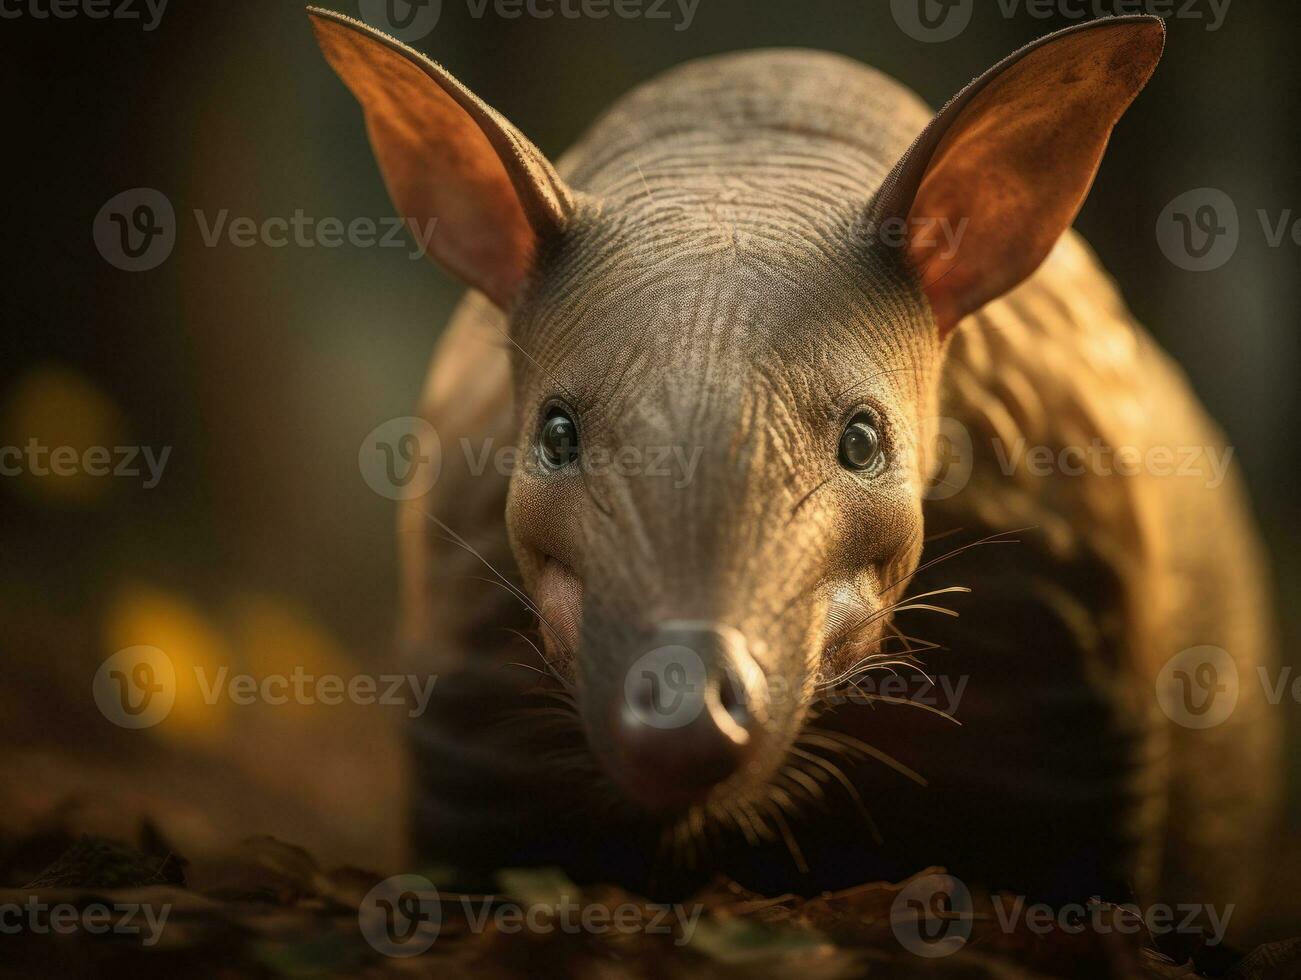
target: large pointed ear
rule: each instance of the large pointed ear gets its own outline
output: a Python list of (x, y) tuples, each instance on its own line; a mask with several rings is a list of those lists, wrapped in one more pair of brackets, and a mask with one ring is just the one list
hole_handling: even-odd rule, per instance
[(1165, 24), (1154, 16), (1128, 16), (1093, 21), (1052, 34), (1016, 52), (971, 83), (937, 115), (891, 172), (872, 204), (870, 220), (879, 233), (892, 225), (905, 244), (907, 259), (922, 284), (942, 337), (965, 317), (1011, 289), (1035, 271), (1076, 216), (1090, 188), (1113, 127), (1152, 74), (1164, 46)]
[(507, 310), (520, 294), (540, 241), (563, 230), (573, 212), (573, 197), (544, 156), (513, 126), (437, 64), (412, 49), (354, 19), (320, 8), (307, 8), (324, 56), (362, 105), (370, 140), (393, 202), (433, 260)]

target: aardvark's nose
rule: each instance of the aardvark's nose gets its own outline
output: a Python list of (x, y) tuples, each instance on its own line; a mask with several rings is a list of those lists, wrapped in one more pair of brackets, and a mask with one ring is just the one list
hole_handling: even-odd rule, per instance
[(704, 799), (713, 787), (730, 777), (754, 758), (766, 710), (767, 688), (763, 673), (748, 651), (744, 636), (732, 627), (707, 621), (671, 620), (663, 621), (641, 654), (633, 658), (623, 683), (617, 688), (609, 719), (616, 779), (642, 805), (657, 808), (676, 807)]

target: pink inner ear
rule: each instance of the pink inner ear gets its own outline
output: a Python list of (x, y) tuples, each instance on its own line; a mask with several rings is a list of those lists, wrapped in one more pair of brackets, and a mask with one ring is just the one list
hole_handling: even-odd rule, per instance
[[(428, 256), (462, 280), (485, 293), (499, 308), (508, 309), (526, 280), (536, 240), (503, 168), (477, 127), (460, 127), (463, 154), (457, 159), (453, 140), (432, 145), (428, 140), (397, 131), (390, 116), (367, 111), (367, 129), (390, 196), (418, 242), (428, 240)], [(458, 132), (458, 126), (449, 120), (445, 133)], [(430, 125), (437, 125), (431, 114)]]
[(393, 202), (432, 259), (506, 310), (513, 304), (526, 280), (538, 238), (530, 214), (552, 227), (560, 221), (569, 198), (545, 159), (509, 125), (438, 66), (417, 53), (354, 22), (314, 13), (311, 19), (326, 58), (363, 106), (371, 142)]
[(994, 77), (959, 112), (933, 154), (909, 210), (908, 258), (921, 279), (942, 337), (964, 318), (1020, 283), (1037, 268), (1075, 218), (1089, 190), (1114, 125), (1149, 78), (1163, 47), (1164, 29), (1159, 20), (1101, 23), (1093, 29), (1071, 31), (1028, 52)]

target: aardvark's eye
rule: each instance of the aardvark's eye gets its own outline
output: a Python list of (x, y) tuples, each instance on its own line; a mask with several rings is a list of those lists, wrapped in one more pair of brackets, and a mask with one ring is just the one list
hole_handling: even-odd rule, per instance
[(557, 406), (549, 409), (540, 431), (538, 443), (538, 451), (545, 464), (552, 468), (559, 468), (577, 459), (579, 448), (577, 427), (572, 418), (565, 409)]
[(855, 471), (870, 471), (879, 466), (883, 456), (881, 436), (870, 416), (860, 414), (851, 419), (842, 434), (839, 445), (839, 460), (842, 466)]

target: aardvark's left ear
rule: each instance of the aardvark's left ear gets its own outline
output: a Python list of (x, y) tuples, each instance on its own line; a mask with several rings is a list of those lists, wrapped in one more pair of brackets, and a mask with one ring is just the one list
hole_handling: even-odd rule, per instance
[(437, 64), (412, 49), (351, 18), (318, 8), (307, 8), (324, 56), (362, 104), (372, 146), (392, 199), (401, 216), (414, 225), (417, 240), (428, 241), (429, 256), (467, 284), (482, 291), (501, 308), (510, 309), (524, 286), (541, 240), (565, 229), (574, 209), (573, 197), (548, 160), (506, 120)]
[(1035, 271), (1076, 216), (1090, 188), (1113, 127), (1152, 74), (1164, 46), (1165, 26), (1157, 16), (1132, 16), (1100, 19), (1052, 34), (1016, 52), (971, 83), (938, 114), (895, 167), (871, 206), (870, 219), (878, 230), (886, 220), (906, 221), (906, 255), (926, 294), (942, 338), (960, 321), (1018, 284)]

